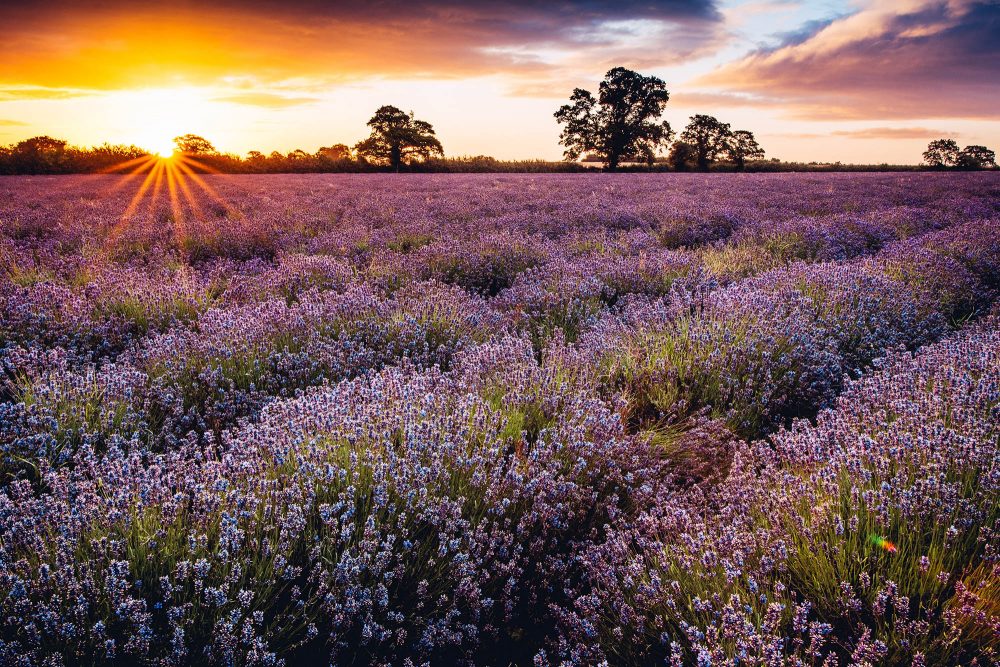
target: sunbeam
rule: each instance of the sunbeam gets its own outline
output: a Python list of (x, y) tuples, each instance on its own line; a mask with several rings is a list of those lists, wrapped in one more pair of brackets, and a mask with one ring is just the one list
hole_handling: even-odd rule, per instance
[(108, 236), (109, 241), (116, 243), (131, 226), (138, 223), (141, 211), (154, 212), (162, 199), (169, 205), (171, 233), (175, 241), (182, 244), (192, 230), (191, 223), (196, 223), (204, 217), (205, 211), (202, 200), (206, 197), (228, 213), (233, 209), (215, 188), (202, 177), (201, 173), (219, 173), (209, 165), (189, 153), (174, 151), (167, 155), (160, 153), (150, 154), (134, 159), (102, 172), (119, 174), (120, 178), (110, 187), (110, 192), (116, 192), (142, 179), (131, 196), (121, 215)]
[(114, 171), (120, 171), (124, 167), (132, 167), (112, 189), (116, 190), (125, 186), (131, 181), (145, 174), (145, 179), (135, 193), (122, 215), (123, 219), (131, 218), (144, 203), (150, 209), (156, 204), (165, 182), (172, 204), (173, 213), (178, 216), (182, 214), (181, 196), (196, 215), (200, 215), (201, 210), (196, 196), (188, 182), (194, 183), (203, 193), (228, 210), (229, 206), (225, 199), (198, 173), (199, 170), (218, 174), (209, 166), (187, 154), (175, 153), (168, 157), (152, 155), (130, 161)]

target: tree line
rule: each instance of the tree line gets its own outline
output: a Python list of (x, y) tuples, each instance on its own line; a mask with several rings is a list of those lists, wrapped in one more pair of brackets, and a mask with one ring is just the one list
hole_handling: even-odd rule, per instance
[[(248, 173), (413, 171), (432, 172), (522, 172), (585, 171), (587, 164), (600, 163), (608, 170), (702, 170), (763, 171), (844, 169), (844, 165), (791, 164), (764, 160), (765, 154), (751, 130), (738, 130), (710, 115), (696, 113), (678, 136), (662, 116), (670, 95), (663, 80), (618, 66), (608, 71), (595, 94), (578, 87), (554, 115), (561, 128), (560, 143), (565, 149), (563, 163), (536, 160), (502, 161), (486, 156), (447, 158), (432, 124), (394, 106), (381, 106), (367, 122), (371, 134), (352, 147), (339, 142), (311, 153), (298, 149), (287, 153), (250, 151), (245, 157), (218, 152), (209, 140), (191, 133), (174, 139), (176, 151), (192, 158), (189, 164), (207, 172)], [(141, 166), (142, 158), (151, 154), (135, 145), (105, 145), (89, 148), (71, 147), (66, 141), (42, 135), (0, 148), (0, 174), (44, 174), (112, 172), (126, 164), (151, 169), (153, 162)], [(934, 168), (982, 169), (996, 167), (994, 152), (983, 146), (968, 146), (960, 150), (954, 139), (934, 140), (923, 155), (926, 166)]]
[(952, 139), (938, 139), (930, 142), (927, 149), (923, 154), (924, 164), (934, 169), (950, 169), (978, 170), (997, 167), (995, 152), (982, 145), (969, 145), (960, 150), (956, 141)]
[(666, 161), (676, 170), (696, 169), (704, 171), (722, 158), (731, 162), (737, 170), (743, 170), (748, 161), (762, 160), (765, 153), (749, 130), (732, 130), (730, 125), (709, 115), (695, 114), (676, 141), (670, 124), (661, 118), (669, 98), (665, 82), (654, 76), (645, 76), (620, 66), (608, 71), (595, 97), (589, 90), (575, 88), (568, 103), (555, 111), (555, 118), (563, 127), (559, 142), (565, 147), (564, 158), (575, 161), (585, 155), (602, 160), (610, 171), (616, 171), (622, 163), (636, 162), (654, 166), (663, 150), (670, 148)]

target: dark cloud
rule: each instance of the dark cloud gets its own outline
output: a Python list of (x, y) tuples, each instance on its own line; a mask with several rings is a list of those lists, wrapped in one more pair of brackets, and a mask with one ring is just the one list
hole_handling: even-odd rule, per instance
[[(322, 2), (318, 0), (252, 0), (248, 2), (126, 2), (118, 0), (37, 3), (0, 3), (0, 21), (5, 31), (5, 55), (0, 61), (0, 82), (51, 87), (112, 88), (182, 82), (201, 83), (241, 77), (270, 82), (294, 79), (331, 82), (369, 77), (456, 77), (510, 73), (533, 76), (552, 68), (552, 63), (538, 53), (566, 52), (575, 56), (645, 58), (662, 64), (695, 53), (723, 22), (714, 0), (595, 0), (542, 2), (523, 0), (516, 2), (443, 0)], [(656, 48), (645, 42), (629, 48), (636, 22), (651, 28)]]
[(1000, 66), (1000, 2), (927, 2), (906, 12), (890, 13), (880, 4), (815, 29), (811, 35), (774, 49), (758, 51), (703, 78), (699, 83), (735, 90), (783, 98), (791, 115), (809, 119), (868, 119), (953, 117), (976, 118), (1000, 118)]
[(776, 33), (771, 38), (777, 41), (777, 46), (770, 47), (767, 49), (772, 51), (779, 48), (797, 45), (803, 43), (834, 22), (845, 15), (838, 15), (819, 19), (815, 19), (807, 21), (793, 30)]

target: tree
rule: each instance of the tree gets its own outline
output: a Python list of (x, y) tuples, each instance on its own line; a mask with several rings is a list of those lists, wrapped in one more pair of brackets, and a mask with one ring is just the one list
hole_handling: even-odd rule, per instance
[(349, 160), (351, 156), (351, 149), (346, 145), (342, 143), (339, 143), (329, 147), (322, 147), (317, 151), (316, 156), (322, 158), (333, 161)]
[(956, 141), (952, 139), (938, 139), (930, 142), (927, 149), (923, 154), (923, 158), (925, 163), (934, 168), (940, 168), (956, 166), (959, 154), (959, 147)]
[(659, 149), (668, 144), (674, 135), (668, 122), (659, 120), (669, 99), (669, 94), (662, 79), (652, 76), (647, 77), (622, 67), (609, 70), (600, 85), (597, 99), (589, 91), (579, 88), (573, 90), (569, 104), (564, 105), (554, 114), (557, 121), (564, 126), (560, 136), (560, 143), (565, 146), (564, 157), (568, 160), (575, 160), (585, 153), (593, 153), (603, 158), (609, 170), (614, 172), (623, 160), (642, 160), (652, 165)]
[(717, 159), (720, 153), (726, 151), (731, 133), (729, 124), (720, 122), (717, 118), (707, 115), (699, 114), (691, 117), (689, 123), (681, 135), (681, 139), (694, 147), (696, 161), (698, 169), (702, 171), (707, 171), (709, 164)]
[(692, 144), (679, 140), (673, 143), (669, 154), (667, 160), (671, 167), (676, 171), (687, 171), (695, 164), (696, 158), (696, 153), (695, 148)]
[(396, 107), (387, 105), (379, 108), (367, 124), (372, 129), (370, 137), (354, 146), (360, 157), (377, 162), (386, 162), (397, 171), (402, 163), (412, 158), (426, 159), (434, 155), (444, 157), (443, 149), (431, 124), (414, 118), (414, 113), (408, 114)]
[(148, 151), (133, 145), (115, 145), (104, 143), (104, 144), (86, 149), (80, 148), (68, 148), (66, 152), (70, 162), (71, 170), (79, 172), (95, 172), (114, 169), (118, 165), (133, 162), (148, 155)]
[(186, 134), (173, 139), (177, 151), (184, 154), (198, 155), (215, 154), (217, 151), (211, 142), (201, 136), (193, 134)]
[(37, 136), (22, 141), (15, 145), (10, 154), (17, 173), (39, 174), (58, 173), (67, 167), (66, 141), (57, 139), (47, 136)]
[(991, 150), (984, 146), (978, 145), (968, 145), (958, 155), (956, 162), (956, 166), (963, 169), (976, 170), (990, 168), (996, 168), (995, 153)]
[(747, 160), (759, 160), (764, 158), (765, 154), (764, 150), (760, 147), (751, 131), (745, 130), (738, 130), (731, 133), (726, 145), (726, 151), (727, 155), (736, 165), (737, 171), (743, 171)]

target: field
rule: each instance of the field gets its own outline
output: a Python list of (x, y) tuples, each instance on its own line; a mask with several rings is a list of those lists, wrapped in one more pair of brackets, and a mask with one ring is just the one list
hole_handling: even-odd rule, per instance
[(2, 178), (0, 185), (0, 663), (13, 665), (594, 664), (990, 665), (1000, 660), (1000, 313), (1000, 178), (991, 173), (909, 174), (396, 176), (190, 176), (134, 198), (141, 181), (104, 176)]

